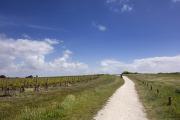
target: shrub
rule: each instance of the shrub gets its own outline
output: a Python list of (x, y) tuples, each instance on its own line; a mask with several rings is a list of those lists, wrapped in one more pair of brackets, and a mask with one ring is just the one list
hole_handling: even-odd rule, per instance
[(0, 78), (6, 78), (6, 76), (4, 75), (0, 75)]
[(27, 78), (33, 78), (33, 76), (31, 75), (29, 76), (25, 77)]

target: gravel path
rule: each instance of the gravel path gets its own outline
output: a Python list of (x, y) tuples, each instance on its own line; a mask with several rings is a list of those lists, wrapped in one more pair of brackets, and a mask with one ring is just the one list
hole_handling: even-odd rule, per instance
[(144, 111), (143, 105), (140, 103), (137, 92), (135, 89), (135, 85), (134, 82), (127, 77), (125, 76), (123, 76), (123, 78), (125, 81), (124, 85), (117, 90), (110, 98), (107, 104), (108, 105), (105, 105), (103, 109), (99, 111), (97, 115), (93, 118), (96, 120), (148, 120)]

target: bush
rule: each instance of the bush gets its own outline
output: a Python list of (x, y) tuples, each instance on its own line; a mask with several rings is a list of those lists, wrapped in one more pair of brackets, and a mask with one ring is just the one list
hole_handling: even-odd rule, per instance
[(131, 72), (125, 71), (121, 74), (138, 74), (138, 72)]
[(0, 75), (0, 78), (6, 78), (6, 76), (4, 75)]
[(33, 78), (33, 76), (31, 75), (29, 76), (25, 77), (27, 78)]

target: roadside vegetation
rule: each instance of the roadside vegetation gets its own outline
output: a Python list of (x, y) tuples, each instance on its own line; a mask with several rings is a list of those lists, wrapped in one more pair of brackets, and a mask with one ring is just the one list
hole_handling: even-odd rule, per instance
[[(48, 90), (39, 90), (38, 92), (34, 92), (34, 90), (29, 90), (35, 88), (28, 88), (25, 92), (16, 94), (12, 96), (0, 97), (0, 120), (56, 120), (91, 120), (100, 108), (101, 109), (108, 99), (115, 91), (118, 88), (123, 84), (123, 80), (118, 76), (104, 75), (100, 75), (98, 78), (79, 81), (80, 82), (75, 82), (71, 79), (72, 85), (70, 82), (68, 86), (60, 86), (48, 87)], [(49, 83), (51, 80), (49, 77)], [(56, 76), (56, 81), (58, 78)]]
[(140, 98), (140, 99), (144, 105), (146, 111), (150, 120), (180, 120), (180, 73), (161, 73), (157, 74), (128, 74), (127, 76), (131, 79), (136, 83), (136, 88), (139, 94)]

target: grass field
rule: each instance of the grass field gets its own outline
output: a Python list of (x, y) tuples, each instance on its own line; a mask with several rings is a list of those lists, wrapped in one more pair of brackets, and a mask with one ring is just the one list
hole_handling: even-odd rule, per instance
[[(136, 85), (136, 88), (139, 94), (140, 98), (143, 103), (147, 113), (150, 120), (180, 120), (180, 74), (176, 73), (177, 74), (172, 74), (168, 73), (170, 74), (132, 74), (126, 75), (130, 78), (135, 81)], [(169, 103), (169, 97), (171, 97), (171, 102), (173, 103)]]
[(75, 82), (72, 86), (66, 87), (52, 87), (47, 90), (49, 91), (43, 91), (35, 92), (30, 90), (14, 96), (10, 97), (0, 97), (0, 120), (91, 120), (98, 110), (102, 108), (102, 107), (110, 96), (112, 95), (115, 90), (123, 84), (123, 80), (120, 77), (107, 75), (101, 75), (99, 78), (85, 82)]

